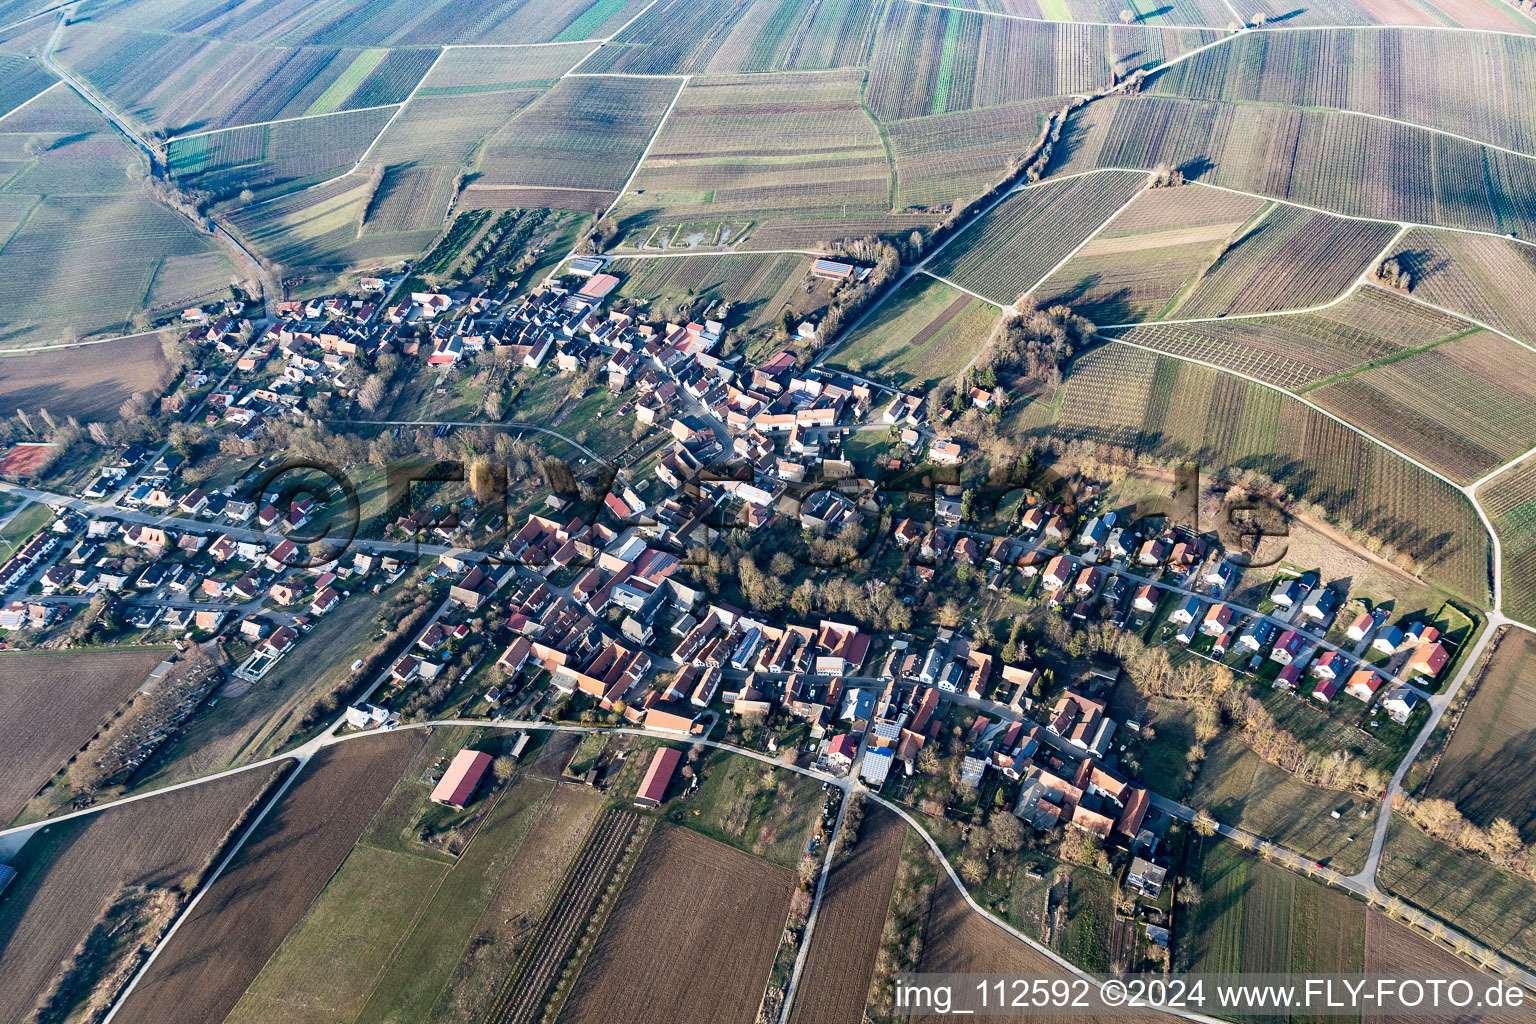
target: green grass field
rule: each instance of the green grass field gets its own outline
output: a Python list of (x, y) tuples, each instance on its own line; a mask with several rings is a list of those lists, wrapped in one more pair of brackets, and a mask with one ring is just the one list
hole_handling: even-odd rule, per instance
[(1198, 907), (1181, 915), (1175, 947), (1176, 964), (1193, 973), (1358, 973), (1365, 968), (1365, 906), (1344, 894), (1244, 853), (1228, 841), (1206, 840), (1196, 881), (1203, 895)]
[(901, 287), (874, 316), (856, 331), (829, 359), (829, 363), (869, 377), (920, 390), (958, 372), (978, 354), (1001, 315), (998, 308), (926, 275), (917, 275)]
[(391, 957), (400, 938), (430, 899), (449, 868), (436, 860), (360, 845), (355, 847), (297, 926), (291, 932), (227, 1018), (230, 1024), (252, 1024), (279, 1019), (296, 1024), (319, 1024), (355, 1018)]
[[(1299, 851), (1347, 874), (1362, 868), (1372, 832), (1376, 805), (1356, 796), (1306, 785), (1266, 762), (1237, 740), (1221, 738), (1212, 743), (1186, 802), (1209, 810), (1219, 821), (1239, 827)], [(1362, 820), (1360, 810), (1369, 808), (1373, 814)], [(1343, 809), (1339, 820), (1330, 817), (1334, 809)]]
[(795, 773), (774, 770), (754, 760), (716, 751), (704, 762), (704, 779), (697, 792), (683, 800), (679, 795), (659, 809), (665, 819), (784, 866), (793, 867), (805, 850), (811, 828), (820, 812), (824, 794), (812, 780)]
[(1499, 868), (1476, 856), (1459, 851), (1434, 840), (1402, 818), (1394, 814), (1377, 879), (1390, 892), (1461, 929), (1509, 957), (1528, 966), (1536, 964), (1536, 881)]

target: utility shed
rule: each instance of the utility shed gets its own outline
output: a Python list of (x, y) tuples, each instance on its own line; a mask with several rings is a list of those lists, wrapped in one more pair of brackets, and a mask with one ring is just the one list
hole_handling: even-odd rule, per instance
[(448, 769), (431, 794), (431, 801), (462, 810), (470, 801), (486, 769), (491, 765), (492, 757), (487, 753), (466, 748), (456, 754)]
[(663, 747), (656, 751), (635, 799), (635, 806), (650, 808), (658, 806), (665, 797), (666, 791), (681, 760), (681, 753), (677, 748)]

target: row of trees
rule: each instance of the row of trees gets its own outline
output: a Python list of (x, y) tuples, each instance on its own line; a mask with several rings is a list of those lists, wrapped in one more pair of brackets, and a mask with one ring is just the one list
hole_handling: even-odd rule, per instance
[(1451, 800), (1440, 798), (1417, 799), (1403, 799), (1398, 808), (1401, 813), (1430, 836), (1458, 849), (1487, 858), (1500, 866), (1536, 878), (1536, 860), (1523, 841), (1518, 829), (1507, 817), (1497, 817), (1484, 829), (1463, 816)]

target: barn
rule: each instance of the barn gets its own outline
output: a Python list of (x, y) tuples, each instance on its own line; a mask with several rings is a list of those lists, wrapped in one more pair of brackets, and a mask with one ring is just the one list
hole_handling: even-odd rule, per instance
[(461, 810), (468, 805), (486, 769), (491, 765), (492, 757), (487, 753), (466, 748), (457, 753), (431, 795), (431, 801)]
[(656, 751), (635, 799), (635, 806), (650, 808), (658, 806), (665, 797), (668, 786), (681, 760), (681, 753), (677, 748), (663, 747)]

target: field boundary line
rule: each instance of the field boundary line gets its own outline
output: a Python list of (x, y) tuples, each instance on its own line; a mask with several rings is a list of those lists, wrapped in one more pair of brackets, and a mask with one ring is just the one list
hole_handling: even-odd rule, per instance
[(494, 44), (474, 43), (466, 44), (460, 43), (442, 44), (441, 48), (445, 50), (464, 49), (520, 49), (540, 47), (576, 46), (593, 43), (600, 45), (607, 40), (590, 38), (577, 40), (561, 41), (550, 41), (531, 43)]
[(389, 119), (373, 140), (354, 164), (348, 173), (357, 171), (376, 146), (378, 142), (415, 97), (423, 85), (440, 63), (447, 52), (447, 47), (440, 49), (437, 56), (404, 100), (398, 105), (394, 115)]
[[(109, 1024), (129, 999), (140, 982), (180, 929), (257, 829), (282, 799), (294, 782), (303, 774), (309, 758), (297, 758), (299, 762), (231, 846), (222, 859), (146, 957), (124, 987), (119, 991), (101, 1024)], [(292, 760), (292, 756), (284, 756), (283, 760)]]
[[(1093, 982), (1093, 978), (1066, 959), (980, 907), (956, 875), (952, 865), (932, 836), (901, 807), (859, 786), (856, 779), (836, 776), (813, 768), (803, 767), (725, 742), (680, 734), (662, 739), (696, 743), (837, 785), (845, 793), (844, 806), (854, 792), (864, 792), (872, 801), (897, 814), (923, 838), (971, 909), (1005, 932), (1078, 976)], [(307, 766), (309, 756), (300, 750), (210, 776), (197, 778), (167, 788), (106, 803), (17, 828), (0, 830), (0, 836), (23, 830), (31, 830), (184, 787), (213, 781), (231, 774), (287, 760), (296, 760), (300, 763), (276, 791), (156, 947), (119, 997), (102, 1024), (108, 1024), (149, 966), (245, 842)], [(516, 720), (497, 722), (480, 719), (451, 718), (409, 723), (399, 728), (409, 731), (433, 728), (440, 725), (462, 725), (500, 730), (521, 729), (582, 734), (595, 732), (653, 737), (657, 734), (635, 727), (594, 727), (563, 723)], [(339, 735), (327, 731), (305, 746), (311, 750), (380, 734), (376, 728)], [(1495, 608), (1488, 616), (1490, 627), (1510, 625), (1536, 633), (1536, 627), (1507, 618)], [(1208, 1024), (1227, 1024), (1204, 1016), (1171, 1009), (1169, 1013)], [(1474, 651), (1467, 665), (1475, 664), (1481, 651)], [(1367, 888), (1351, 876), (1340, 880)], [(1479, 646), (1495, 631), (1485, 630)], [(1280, 866), (1296, 871), (1296, 867), (1282, 862)], [(1420, 736), (1427, 739), (1428, 728)], [(1372, 881), (1370, 889), (1379, 892)]]
[[(951, 863), (935, 840), (905, 809), (874, 792), (866, 790), (866, 794), (871, 801), (896, 814), (919, 835), (938, 859), (950, 883), (955, 886), (971, 911), (1012, 937), (1027, 945), (1076, 977), (1087, 982), (1097, 990), (1102, 987), (1102, 982), (1058, 953), (999, 918), (978, 904), (956, 873)], [(1182, 1009), (1169, 1007), (1160, 1012), (1205, 1024), (1227, 1024), (1212, 1017)]]
[(571, 77), (573, 73), (584, 63), (591, 58), (606, 44), (600, 41), (561, 75), (561, 79)]
[(810, 947), (823, 900), (827, 880), (833, 869), (833, 859), (842, 830), (848, 805), (852, 797), (850, 792), (844, 791), (818, 878), (812, 905), (801, 934), (799, 948), (787, 982), (779, 1017), (780, 1024), (788, 1024), (805, 964), (808, 960)]
[(650, 0), (650, 2), (621, 26), (611, 35), (601, 40), (600, 43), (606, 43), (615, 39), (637, 21), (651, 10), (660, 0)]
[(1230, 0), (1222, 0), (1223, 4), (1233, 16), (1236, 22), (1245, 29), (1248, 27), (1249, 20), (1239, 13), (1237, 9)]
[[(425, 896), (407, 927), (402, 930), (389, 954), (375, 975), (372, 984), (362, 1002), (362, 1007), (358, 1012), (359, 1017), (376, 994), (383, 979), (407, 943), (451, 873), (460, 861), (456, 858), (453, 862), (441, 863), (442, 871), (437, 882)], [(504, 783), (502, 788), (498, 790), (492, 804), (480, 818), (470, 838), (458, 856), (462, 857), (504, 797), (510, 786)], [(451, 976), (438, 991), (436, 998), (440, 998), (443, 992), (452, 981)], [(540, 803), (540, 811), (554, 790), (552, 786), (550, 791)], [(343, 858), (342, 864), (337, 866), (337, 874), (345, 863), (347, 858)], [(519, 778), (508, 781), (514, 786), (521, 778), (521, 772)], [(354, 844), (353, 849), (356, 849), (360, 842)], [(324, 893), (324, 885), (319, 893)], [(317, 901), (320, 895), (318, 892), (316, 897)]]
[(1498, 335), (1529, 351), (1536, 353), (1536, 347), (1469, 315), (1415, 297), (1410, 293), (1399, 292), (1371, 281), (1362, 281), (1361, 284), (1367, 284), (1399, 296), (1417, 304), (1465, 321), (1490, 332)]
[(1101, 233), (1139, 198), (1147, 193), (1151, 178), (1150, 172), (1145, 183), (1132, 194), (1130, 198), (1118, 208), (1105, 220), (1030, 287), (1020, 294), (1031, 295), (1042, 286), (1074, 257), (1091, 241)]
[(965, 14), (971, 14), (1039, 24), (1064, 26), (1077, 25), (1105, 27), (1110, 28), (1140, 27), (1152, 30), (1171, 29), (1178, 30), (1226, 32), (1225, 28), (1217, 26), (1199, 25), (1154, 26), (1137, 23), (1127, 26), (1118, 22), (1114, 23), (1099, 21), (1063, 21), (1028, 16), (999, 11), (983, 10), (961, 7), (933, 0), (905, 0), (907, 2), (922, 6), (955, 11)]
[[(1267, 201), (1347, 220), (1387, 224), (1407, 225), (1411, 229), (1415, 228), (1434, 231), (1446, 231), (1501, 239), (1536, 249), (1536, 242), (1493, 231), (1394, 219), (1389, 217), (1378, 217), (1345, 213), (1270, 195), (1196, 179), (1185, 182), (1186, 186), (1193, 185)], [(1123, 171), (1151, 174), (1149, 169), (1115, 165), (1099, 167), (1043, 178), (1039, 184), (1049, 181), (1064, 181), (1093, 174)]]
[(55, 81), (51, 84), (5, 113), (0, 115), (0, 121), (1, 121), (19, 112), (27, 106), (42, 96), (56, 87), (65, 84), (63, 80), (55, 76)]
[[(1151, 320), (1132, 323), (1101, 325), (1097, 330), (1132, 330), (1139, 327), (1183, 325), (1246, 320), (1282, 316), (1308, 315), (1332, 308), (1345, 302), (1363, 286), (1372, 283), (1369, 278), (1372, 269), (1383, 260), (1404, 237), (1414, 229), (1414, 225), (1400, 223), (1397, 232), (1370, 262), (1366, 270), (1336, 297), (1328, 302), (1316, 306), (1270, 311), (1234, 314), (1223, 316), (1176, 319)], [(1472, 322), (1449, 310), (1440, 310), (1448, 315)], [(1383, 224), (1391, 223), (1384, 221), (1372, 221)]]
[(1221, 323), (1274, 317), (1306, 315), (1321, 312), (1341, 304), (1359, 288), (1360, 282), (1356, 281), (1335, 298), (1324, 304), (1308, 307), (1197, 318), (1154, 320), (1126, 323), (1099, 325), (1098, 331), (1121, 330), (1132, 330), (1140, 327), (1177, 326), (1207, 323)]
[(1469, 489), (1475, 491), (1484, 484), (1501, 475), (1505, 472), (1525, 462), (1533, 456), (1536, 456), (1536, 447), (1533, 447), (1510, 461), (1496, 468), (1478, 480), (1469, 485)]
[(1467, 487), (1457, 483), (1413, 457), (1408, 455), (1357, 426), (1317, 405), (1302, 396), (1248, 374), (1199, 359), (1167, 352), (1140, 343), (1118, 338), (1107, 338), (1108, 342), (1142, 350), (1157, 355), (1207, 367), (1218, 372), (1235, 376), (1301, 402), (1310, 408), (1344, 426), (1387, 451), (1401, 458), (1452, 487), (1471, 500)]
[(1492, 574), (1491, 583), (1493, 611), (1502, 614), (1502, 554), (1501, 543), (1493, 523), (1477, 499), (1472, 487), (1459, 484), (1339, 416), (1320, 407), (1304, 397), (1239, 371), (1227, 369), (1195, 358), (1170, 353), (1121, 338), (1107, 338), (1109, 344), (1118, 344), (1202, 366), (1246, 380), (1294, 399), (1447, 484), (1462, 494), (1480, 519), (1489, 538)]
[(352, 108), (317, 114), (311, 114), (231, 126), (179, 135), (166, 140), (166, 145), (179, 141), (248, 128), (290, 123), (299, 121), (338, 116), (346, 114), (393, 108), (404, 105), (402, 103), (382, 104), (359, 108)]
[[(609, 216), (627, 193), (649, 155), (692, 76), (684, 75), (672, 100), (659, 119), (656, 127), (629, 175), (617, 192), (615, 199), (597, 220), (601, 220)], [(653, 77), (651, 76), (620, 76), (624, 77)]]
[(609, 250), (603, 254), (608, 260), (633, 259), (698, 258), (730, 256), (771, 255), (801, 255), (814, 258), (822, 258), (829, 254), (816, 250), (776, 249), (755, 250), (751, 249), (727, 249), (715, 251), (703, 250), (697, 251), (644, 252), (640, 251)]
[(659, 79), (663, 80), (680, 79), (685, 82), (693, 76), (689, 74), (657, 74), (614, 72), (580, 72), (573, 70), (561, 77), (612, 78), (645, 79)]
[(56, 13), (62, 9), (70, 6), (78, 0), (68, 0), (4, 25), (0, 25), (0, 31), (6, 31), (42, 17)]
[[(277, 764), (284, 761), (293, 760), (300, 756), (292, 751), (237, 767), (223, 770), (207, 776), (201, 776), (168, 786), (145, 791), (32, 822), (0, 829), (0, 839), (32, 832), (77, 818), (89, 816), (111, 808), (122, 806), (169, 793), (192, 786), (220, 780), (240, 773)], [(35, 503), (41, 499), (32, 499)]]
[(1015, 307), (1011, 305), (1005, 306), (990, 298), (926, 269), (920, 269), (918, 273), (929, 277), (985, 303), (999, 310), (1005, 314), (1016, 311)]

